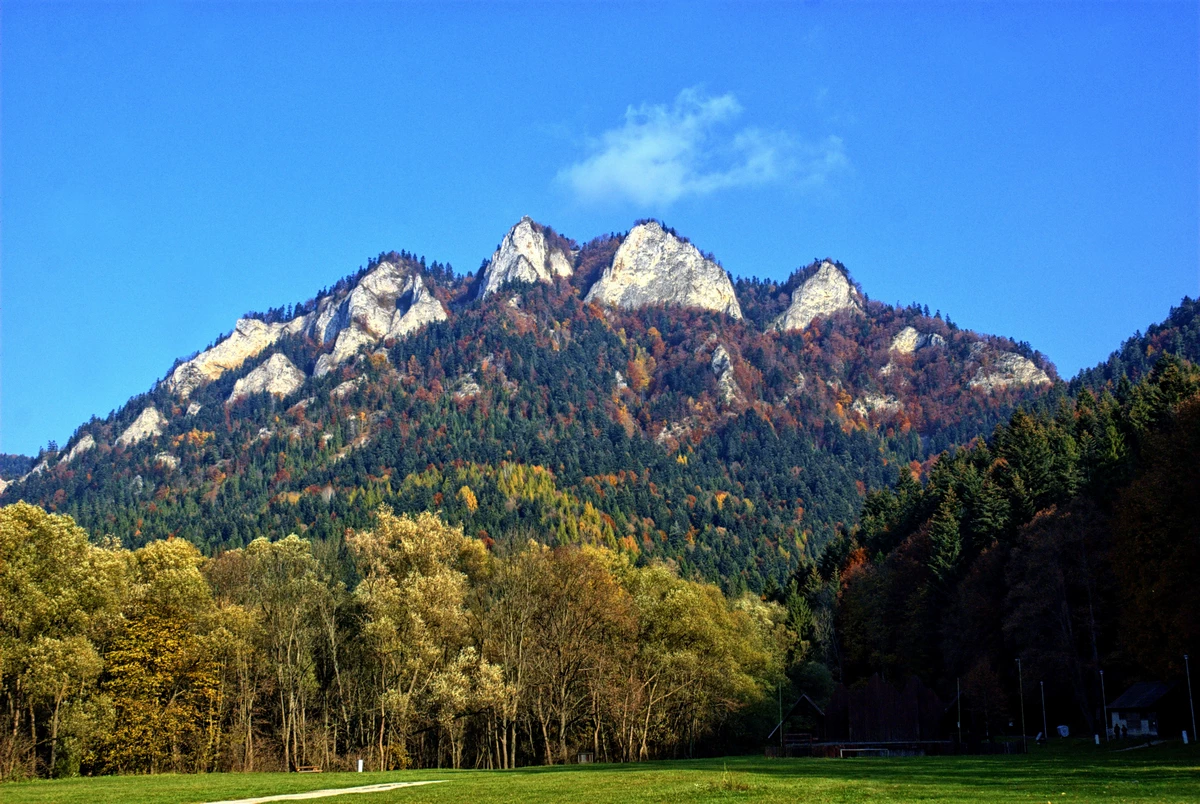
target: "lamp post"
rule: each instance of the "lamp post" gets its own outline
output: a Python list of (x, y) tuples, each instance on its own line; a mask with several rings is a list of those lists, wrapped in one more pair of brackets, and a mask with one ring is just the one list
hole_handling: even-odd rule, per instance
[(1185, 654), (1185, 671), (1187, 679), (1188, 692), (1189, 696), (1189, 706), (1191, 714), (1191, 719), (1193, 728), (1192, 733), (1192, 740), (1196, 741), (1196, 723), (1190, 678), (1190, 667), (1188, 654)]
[(1044, 691), (1044, 681), (1039, 682), (1040, 687), (1041, 699), (1043, 714), (1043, 735), (1048, 742), (1049, 737), (1046, 713), (1046, 709)]
[(1104, 727), (1106, 738), (1106, 742), (1110, 740), (1109, 733), (1109, 729), (1107, 715), (1107, 701), (1105, 689), (1104, 675), (1104, 671), (1100, 670), (1099, 672), (1102, 689), (1102, 699), (1103, 709)]
[(1021, 664), (1021, 660), (1017, 657), (1016, 662), (1018, 666), (1019, 685), (1021, 716), (1023, 749), (1027, 754), (1027, 747), (1026, 724), (1023, 691), (1023, 680)]

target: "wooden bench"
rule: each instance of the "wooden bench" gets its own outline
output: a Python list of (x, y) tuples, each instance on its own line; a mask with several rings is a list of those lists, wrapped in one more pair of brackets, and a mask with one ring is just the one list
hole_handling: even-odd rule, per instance
[(317, 766), (296, 766), (296, 772), (301, 773), (321, 773), (322, 769)]
[(886, 748), (880, 748), (865, 747), (861, 748), (840, 748), (840, 755), (843, 759), (848, 756), (867, 756), (886, 757), (890, 756), (890, 750)]

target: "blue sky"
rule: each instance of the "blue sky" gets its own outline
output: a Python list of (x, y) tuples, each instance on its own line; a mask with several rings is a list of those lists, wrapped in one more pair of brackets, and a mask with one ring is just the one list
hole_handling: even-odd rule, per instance
[(780, 278), (817, 256), (841, 259), (872, 298), (939, 308), (962, 326), (1027, 341), (1048, 355), (1065, 376), (1100, 360), (1135, 330), (1162, 319), (1183, 296), (1200, 293), (1199, 24), (1196, 3), (518, 4), (6, 3), (2, 23), (0, 451), (30, 453), (150, 387), (177, 358), (207, 345), (242, 313), (307, 299), (383, 250), (405, 249), (473, 271), (523, 213), (581, 240), (659, 216), (737, 273)]

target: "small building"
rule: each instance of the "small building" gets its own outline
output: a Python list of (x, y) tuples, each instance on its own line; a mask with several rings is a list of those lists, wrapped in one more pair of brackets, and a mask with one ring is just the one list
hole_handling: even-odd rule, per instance
[[(1112, 731), (1120, 729), (1132, 737), (1157, 737), (1163, 735), (1178, 736), (1172, 727), (1179, 706), (1187, 707), (1186, 700), (1180, 700), (1176, 684), (1172, 682), (1140, 682), (1134, 684), (1108, 705), (1109, 721), (1105, 726)], [(1160, 714), (1172, 723), (1164, 724)]]

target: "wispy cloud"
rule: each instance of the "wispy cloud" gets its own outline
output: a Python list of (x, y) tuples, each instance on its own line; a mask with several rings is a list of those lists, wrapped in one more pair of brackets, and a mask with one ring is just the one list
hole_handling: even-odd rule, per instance
[(627, 108), (623, 125), (603, 133), (589, 144), (590, 155), (560, 171), (557, 178), (573, 190), (580, 199), (590, 201), (629, 200), (641, 205), (668, 204), (686, 196), (704, 195), (728, 188), (783, 183), (810, 187), (822, 184), (849, 165), (841, 139), (833, 136), (816, 143), (802, 143), (786, 132), (749, 127), (734, 131), (731, 124), (741, 116), (744, 109), (732, 93), (711, 97), (698, 87), (682, 90), (672, 104), (644, 104)]

